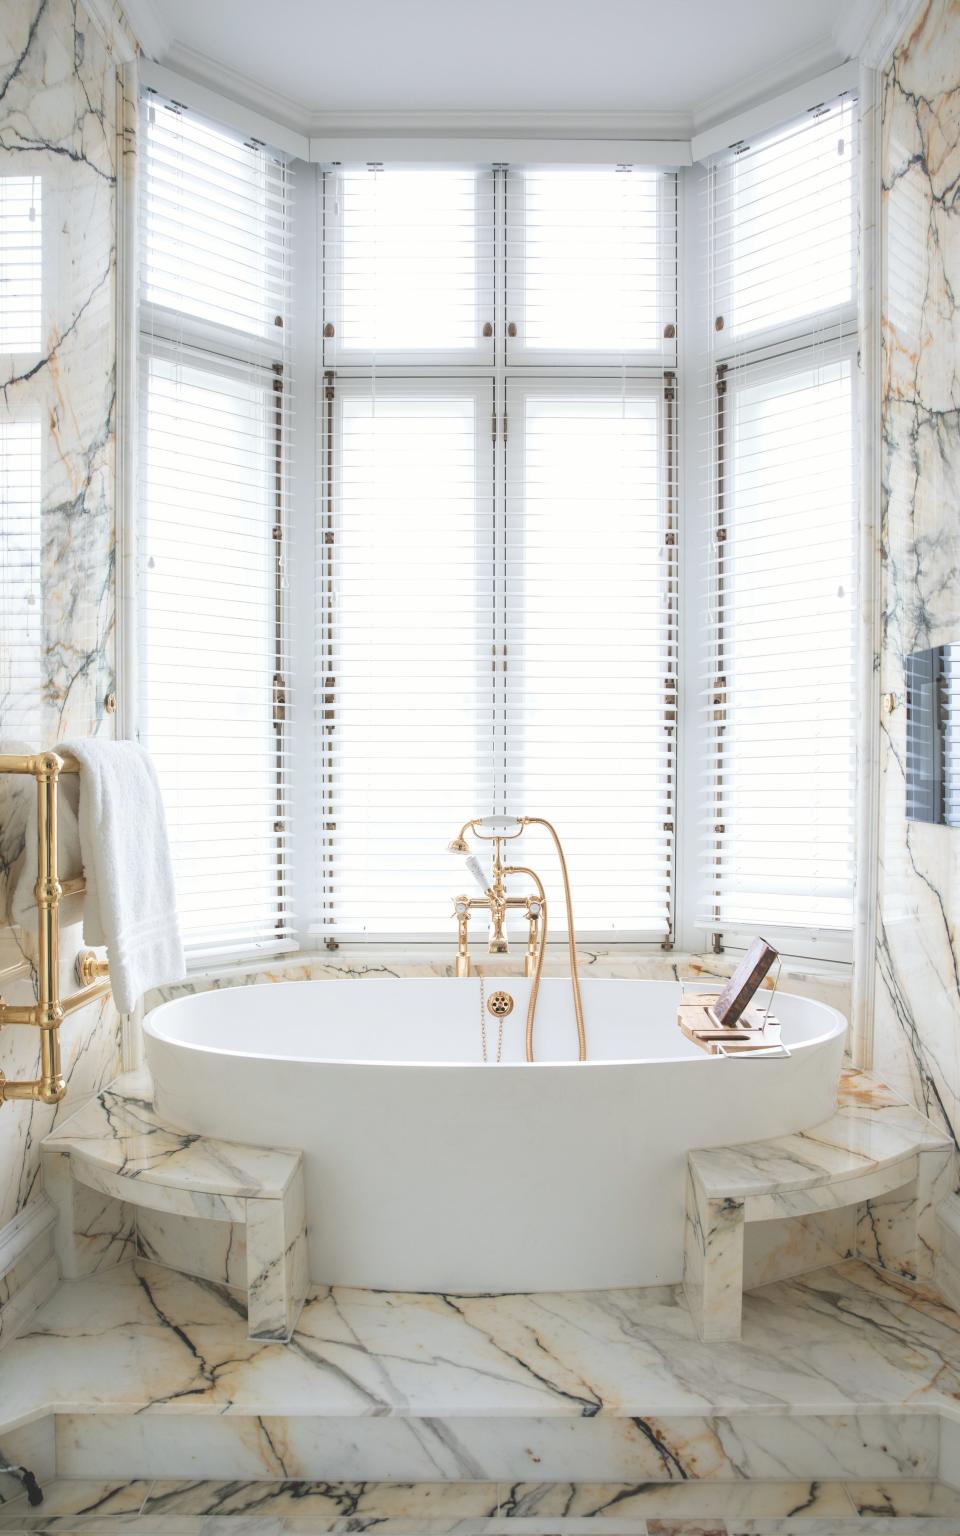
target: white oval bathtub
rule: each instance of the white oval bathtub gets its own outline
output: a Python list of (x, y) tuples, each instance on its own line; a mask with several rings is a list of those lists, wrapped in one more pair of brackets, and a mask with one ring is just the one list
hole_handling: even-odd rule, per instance
[[(465, 1293), (620, 1287), (675, 1282), (681, 1278), (686, 1152), (693, 1148), (750, 1141), (811, 1127), (832, 1114), (847, 1025), (841, 1014), (821, 1003), (779, 993), (776, 1005), (791, 1058), (755, 1060), (707, 1057), (675, 1025), (678, 984), (630, 980), (585, 980), (583, 994), (590, 1060), (578, 1064), (569, 981), (549, 978), (543, 983), (536, 1025), (536, 1063), (522, 1061), (527, 980), (507, 977), (485, 985), (510, 991), (516, 1006), (505, 1022), (502, 1066), (482, 1063), (479, 980), (414, 978), (292, 982), (207, 991), (159, 1006), (146, 1020), (146, 1051), (160, 1112), (177, 1127), (227, 1140), (304, 1150), (311, 1271), (315, 1283)], [(496, 1054), (499, 1023), (487, 1014), (489, 1054)]]

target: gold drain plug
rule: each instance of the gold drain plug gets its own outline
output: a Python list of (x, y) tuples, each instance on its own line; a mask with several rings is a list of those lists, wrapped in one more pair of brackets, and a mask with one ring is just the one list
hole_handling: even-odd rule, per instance
[(503, 990), (496, 990), (489, 997), (486, 1004), (488, 1012), (495, 1017), (502, 1018), (510, 1014), (514, 1007), (514, 1001), (511, 995)]

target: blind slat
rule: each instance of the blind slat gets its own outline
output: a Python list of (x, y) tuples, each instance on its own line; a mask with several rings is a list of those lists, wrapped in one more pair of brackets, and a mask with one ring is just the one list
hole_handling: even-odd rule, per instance
[[(282, 721), (274, 723), (275, 679), (288, 668), (283, 616), (283, 556), (292, 426), (286, 338), (290, 279), (290, 172), (262, 149), (161, 104), (149, 103), (144, 110), (141, 186), (142, 435), (139, 533), (141, 734), (157, 766), (167, 808), (185, 943), (190, 959), (289, 948), (291, 757)], [(208, 327), (224, 327), (242, 345), (268, 341), (278, 369), (244, 355), (207, 350)]]
[(715, 532), (704, 577), (710, 642), (702, 663), (710, 684), (704, 778), (702, 855), (712, 872), (701, 920), (705, 926), (849, 929), (852, 923), (855, 744), (857, 413), (856, 343), (848, 320), (857, 303), (857, 125), (855, 103), (845, 99), (829, 110), (742, 152), (708, 173), (708, 205), (711, 371), (703, 402)]

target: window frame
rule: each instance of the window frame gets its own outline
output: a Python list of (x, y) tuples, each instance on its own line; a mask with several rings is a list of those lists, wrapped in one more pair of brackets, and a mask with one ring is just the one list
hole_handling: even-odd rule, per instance
[[(666, 288), (661, 272), (657, 289), (657, 345), (649, 348), (585, 349), (546, 348), (526, 345), (523, 321), (527, 298), (522, 278), (517, 270), (516, 251), (524, 246), (525, 234), (523, 183), (526, 174), (539, 170), (585, 174), (596, 167), (584, 165), (537, 167), (508, 167), (505, 177), (505, 246), (503, 262), (503, 290), (504, 322), (503, 332), (504, 366), (508, 371), (531, 369), (602, 376), (610, 370), (651, 371), (659, 377), (664, 370), (677, 370), (676, 311), (668, 315), (663, 305)], [(664, 251), (663, 230), (671, 212), (676, 230), (680, 192), (680, 171), (657, 166), (623, 164), (604, 168), (617, 177), (643, 173), (657, 182), (657, 255)], [(679, 230), (674, 246), (675, 267), (672, 285), (675, 295), (679, 290)], [(670, 181), (674, 189), (671, 209), (663, 196)], [(673, 324), (673, 336), (665, 334), (664, 326)], [(510, 325), (516, 326), (516, 335), (510, 335)]]
[[(285, 561), (288, 532), (284, 510), (292, 477), (289, 453), (295, 397), (290, 374), (287, 335), (288, 313), (281, 324), (250, 330), (176, 309), (144, 296), (145, 238), (142, 232), (136, 278), (136, 374), (140, 403), (137, 430), (139, 465), (136, 492), (136, 581), (138, 597), (142, 589), (143, 532), (146, 515), (144, 469), (148, 428), (149, 369), (155, 358), (175, 364), (181, 355), (191, 368), (227, 379), (248, 375), (262, 376), (265, 420), (269, 418), (272, 396), (275, 443), (271, 520), (273, 551), (271, 590), (272, 610), (267, 627), (273, 631), (272, 692), (268, 730), (272, 729), (275, 746), (273, 844), (279, 874), (275, 885), (274, 918), (276, 938), (249, 938), (188, 944), (186, 955), (188, 973), (204, 972), (224, 964), (287, 954), (300, 948), (289, 867), (297, 859), (290, 801), (290, 775), (282, 764), (289, 757), (292, 713), (290, 708), (291, 668), (287, 650), (291, 614), (286, 590)], [(262, 144), (247, 139), (233, 128), (186, 109), (148, 89), (140, 92), (139, 121), (153, 108), (178, 111), (246, 147), (269, 153)], [(128, 712), (139, 740), (144, 728), (142, 647), (144, 615), (140, 599), (136, 618), (137, 693)], [(143, 179), (147, 174), (145, 161), (138, 169), (138, 207), (143, 208)], [(293, 221), (297, 182), (287, 204), (287, 221)]]
[[(342, 306), (339, 301), (342, 290), (342, 267), (336, 258), (342, 244), (343, 210), (338, 204), (337, 185), (344, 175), (361, 174), (373, 176), (385, 169), (381, 165), (345, 163), (335, 169), (320, 174), (319, 219), (321, 264), (318, 279), (322, 324), (319, 330), (319, 348), (323, 369), (341, 374), (357, 369), (364, 373), (375, 367), (378, 372), (431, 368), (449, 372), (477, 369), (487, 370), (494, 366), (496, 339), (496, 244), (495, 223), (496, 175), (492, 169), (487, 173), (476, 167), (444, 164), (435, 168), (454, 174), (477, 173), (478, 217), (474, 232), (475, 282), (474, 288), (475, 342), (473, 347), (441, 349), (380, 348), (375, 351), (342, 344)], [(390, 170), (429, 169), (392, 164)], [(336, 300), (327, 307), (328, 284)], [(489, 337), (482, 333), (487, 322), (490, 326)]]
[[(673, 491), (671, 517), (678, 518), (679, 473), (677, 459), (678, 426), (676, 315), (671, 316), (673, 334), (662, 337), (659, 350), (635, 354), (614, 353), (572, 354), (545, 353), (537, 363), (509, 361), (505, 300), (506, 256), (505, 226), (511, 168), (495, 165), (491, 178), (496, 216), (490, 227), (496, 248), (494, 332), (489, 358), (458, 364), (426, 348), (420, 354), (384, 352), (376, 361), (360, 361), (356, 352), (332, 367), (337, 351), (323, 332), (327, 319), (327, 241), (323, 221), (331, 202), (321, 171), (317, 187), (319, 239), (324, 256), (317, 309), (318, 363), (322, 358), (322, 378), (317, 382), (319, 394), (332, 374), (334, 391), (346, 386), (370, 387), (371, 375), (387, 387), (405, 380), (425, 383), (444, 376), (452, 383), (493, 385), (492, 433), (494, 440), (494, 520), (499, 549), (505, 551), (505, 508), (509, 446), (503, 434), (508, 427), (510, 389), (554, 385), (575, 394), (593, 386), (602, 393), (617, 385), (652, 393), (665, 393), (668, 377), (673, 428), (673, 457), (668, 471)], [(434, 946), (448, 941), (451, 930), (443, 926), (412, 938), (396, 931), (364, 936), (349, 930), (322, 933), (321, 941), (331, 950), (341, 944)], [(629, 945), (656, 953), (675, 946), (675, 879), (667, 933), (613, 930), (577, 932), (579, 937), (604, 944)], [(307, 932), (314, 943), (323, 928), (317, 917), (325, 898), (318, 858)], [(330, 473), (324, 411), (318, 410), (318, 459)], [(679, 241), (678, 183), (668, 212), (657, 215), (675, 219)], [(669, 181), (677, 172), (654, 166), (641, 168)], [(498, 590), (502, 593), (505, 553), (494, 567)], [(670, 828), (670, 864), (675, 871), (674, 816)], [(505, 638), (505, 616), (498, 612), (495, 634)], [(495, 713), (502, 717), (503, 687), (495, 692)], [(450, 896), (462, 875), (451, 863)], [(312, 771), (322, 773), (322, 754), (318, 747)], [(675, 810), (676, 748), (670, 806)], [(487, 179), (487, 166), (473, 166), (478, 178)], [(505, 810), (505, 780), (497, 799)], [(310, 306), (308, 294), (300, 301), (304, 315)], [(466, 806), (464, 816), (475, 814), (478, 808)], [(675, 565), (672, 591), (676, 594)]]
[[(703, 740), (703, 690), (696, 666), (704, 636), (703, 612), (696, 600), (697, 540), (705, 521), (702, 500), (703, 465), (698, 464), (697, 400), (706, 326), (699, 325), (706, 306), (705, 294), (695, 292), (703, 249), (695, 237), (704, 233), (696, 209), (696, 187), (703, 167), (678, 170), (678, 337), (674, 361), (681, 432), (677, 477), (683, 525), (678, 567), (681, 594), (679, 747), (675, 783), (680, 816), (678, 820), (674, 896), (676, 910), (675, 945), (680, 951), (709, 949), (710, 929), (696, 921), (698, 868), (694, 853), (700, 838), (694, 775), (699, 747)], [(305, 502), (315, 487), (317, 424), (313, 408), (322, 398), (322, 369), (328, 365), (318, 324), (317, 292), (307, 292), (318, 269), (320, 253), (310, 244), (317, 226), (317, 203), (322, 204), (322, 182), (304, 174), (296, 180), (294, 192), (298, 247), (293, 267), (294, 387), (297, 424), (291, 480), (295, 502)], [(302, 592), (313, 590), (314, 518), (301, 515), (288, 534), (301, 559), (291, 575), (302, 620), (291, 626), (294, 674), (305, 696), (292, 704), (293, 715), (303, 727), (313, 703), (313, 670), (304, 663), (305, 648), (312, 654), (310, 607)], [(465, 379), (494, 373), (498, 395), (494, 413), (502, 412), (507, 367), (520, 381), (525, 371), (535, 380), (560, 365), (552, 354), (547, 362), (508, 360), (502, 325), (504, 293), (494, 294), (496, 313), (493, 365), (484, 358), (457, 364), (446, 353), (423, 365)], [(849, 959), (850, 943), (834, 946), (817, 930), (782, 931), (778, 935), (785, 956), (844, 964)], [(314, 810), (310, 786), (315, 750), (302, 741), (313, 733), (302, 729), (300, 742), (291, 741), (296, 759), (292, 818), (295, 828), (308, 827)], [(307, 947), (314, 904), (312, 878), (294, 840), (295, 877), (290, 886), (302, 942)], [(622, 371), (645, 371), (619, 357), (584, 364), (582, 354), (572, 354), (565, 366), (599, 380)], [(337, 381), (363, 376), (367, 364), (336, 358)], [(792, 334), (767, 336), (766, 348), (795, 344), (803, 350), (803, 338)], [(397, 358), (377, 369), (385, 377), (403, 377), (407, 368)], [(735, 948), (753, 935), (724, 928), (724, 947)], [(640, 947), (627, 937), (606, 935), (603, 945)], [(405, 947), (433, 945), (434, 939), (398, 937)], [(850, 339), (857, 335), (857, 317), (845, 316)], [(207, 335), (207, 342), (237, 342), (237, 337)], [(393, 941), (379, 935), (368, 943), (386, 946)], [(445, 927), (440, 938), (445, 945), (451, 936)], [(313, 227), (304, 219), (303, 209), (309, 209)], [(307, 371), (316, 372), (316, 391)], [(766, 350), (757, 345), (758, 361)], [(660, 948), (652, 941), (644, 949)]]
[[(860, 268), (863, 222), (862, 206), (852, 240), (853, 277), (850, 303), (740, 336), (731, 330), (716, 344), (712, 318), (728, 299), (706, 282), (696, 283), (710, 249), (707, 186), (712, 169), (706, 161), (682, 173), (682, 290), (681, 371), (685, 396), (680, 419), (689, 422), (683, 438), (683, 545), (681, 585), (682, 700), (680, 714), (678, 897), (681, 946), (693, 952), (743, 951), (756, 935), (758, 925), (744, 926), (706, 919), (712, 896), (711, 836), (704, 820), (703, 783), (700, 767), (713, 747), (710, 714), (714, 706), (714, 676), (701, 662), (713, 641), (707, 603), (696, 600), (704, 590), (706, 552), (715, 549), (715, 463), (702, 449), (706, 406), (702, 392), (716, 388), (716, 367), (724, 364), (729, 374), (783, 365), (790, 372), (824, 354), (824, 335), (829, 332), (828, 348), (852, 361), (855, 436), (852, 452), (859, 520), (853, 532), (856, 585), (863, 583), (861, 539), (864, 510), (862, 442), (869, 429), (868, 394), (862, 368)], [(857, 816), (854, 806), (854, 892), (848, 929), (766, 923), (762, 930), (788, 960), (848, 971), (853, 958), (857, 926), (856, 888), (861, 875), (861, 856), (856, 848)], [(855, 677), (866, 640), (861, 625), (855, 625), (853, 663)], [(869, 150), (860, 131), (861, 182), (853, 185), (858, 205), (862, 202), (862, 160)], [(762, 136), (777, 138), (791, 125), (785, 122)]]

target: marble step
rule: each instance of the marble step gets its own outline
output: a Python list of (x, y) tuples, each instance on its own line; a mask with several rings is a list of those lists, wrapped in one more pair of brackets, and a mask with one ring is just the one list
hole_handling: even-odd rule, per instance
[(854, 1253), (910, 1278), (932, 1279), (937, 1241), (937, 1209), (956, 1184), (955, 1150), (951, 1139), (887, 1087), (863, 1072), (848, 1070), (842, 1075), (836, 1114), (811, 1130), (765, 1141), (693, 1151), (688, 1156), (684, 1285), (701, 1337), (716, 1341), (739, 1337), (743, 1290), (743, 1241), (745, 1224), (809, 1216), (846, 1207), (856, 1207)]
[[(472, 1297), (318, 1289), (311, 1291), (289, 1346), (251, 1340), (232, 1292), (139, 1260), (63, 1286), (0, 1356), (0, 1452), (5, 1460), (51, 1469), (66, 1477), (391, 1482), (685, 1484), (703, 1482), (939, 1479), (960, 1465), (960, 1319), (934, 1292), (855, 1261), (752, 1292), (745, 1298), (743, 1340), (717, 1346), (700, 1342), (679, 1286), (610, 1292)], [(50, 1450), (30, 1442), (48, 1426)]]
[(735, 1536), (739, 1533), (833, 1532), (908, 1531), (937, 1536), (960, 1531), (960, 1492), (926, 1481), (895, 1483), (800, 1483), (641, 1485), (548, 1483), (505, 1485), (481, 1483), (413, 1484), (313, 1483), (293, 1480), (276, 1482), (57, 1479), (45, 1487), (42, 1506), (30, 1507), (23, 1496), (0, 1509), (0, 1532), (39, 1530), (59, 1533), (130, 1533), (135, 1536), (180, 1536), (193, 1532), (255, 1532), (267, 1536), (288, 1532), (332, 1536), (373, 1528), (384, 1536), (532, 1536), (580, 1536), (587, 1530), (614, 1536)]
[(135, 1246), (133, 1209), (141, 1208), (204, 1221), (241, 1223), (245, 1231), (248, 1319), (251, 1338), (288, 1339), (301, 1309), (308, 1281), (302, 1153), (221, 1142), (171, 1128), (155, 1113), (149, 1076), (143, 1073), (122, 1076), (44, 1138), (41, 1154), (45, 1191), (57, 1209), (55, 1243), (63, 1277), (76, 1279), (131, 1259)]

